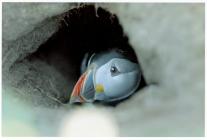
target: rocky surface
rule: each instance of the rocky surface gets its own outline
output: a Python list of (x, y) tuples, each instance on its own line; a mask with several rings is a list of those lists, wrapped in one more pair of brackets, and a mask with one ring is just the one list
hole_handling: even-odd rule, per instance
[[(204, 4), (99, 4), (95, 6), (101, 6), (118, 16), (125, 33), (128, 35), (130, 43), (138, 55), (146, 80), (149, 86), (142, 90), (131, 98), (115, 107), (97, 106), (92, 106), (97, 109), (107, 111), (115, 121), (117, 126), (118, 136), (204, 136), (204, 130), (204, 51)], [(2, 8), (3, 10), (3, 46), (2, 51), (3, 61), (2, 73), (3, 83), (3, 135), (8, 136), (8, 135), (21, 136), (27, 135), (32, 136), (59, 136), (59, 131), (60, 123), (66, 114), (70, 116), (70, 112), (76, 109), (66, 104), (59, 103), (56, 99), (67, 93), (73, 87), (75, 76), (67, 79), (56, 69), (38, 59), (31, 62), (24, 58), (37, 50), (39, 46), (43, 43), (57, 31), (58, 23), (58, 19), (54, 17), (79, 4), (20, 4), (4, 3)], [(69, 72), (73, 73), (73, 68), (69, 66)]]

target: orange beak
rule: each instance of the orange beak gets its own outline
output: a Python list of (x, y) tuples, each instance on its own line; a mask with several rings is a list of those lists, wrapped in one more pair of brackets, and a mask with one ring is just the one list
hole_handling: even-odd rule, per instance
[(93, 69), (91, 69), (87, 70), (85, 73), (84, 72), (81, 76), (75, 86), (72, 92), (70, 99), (70, 103), (75, 103), (80, 102), (78, 103), (88, 102), (92, 102), (94, 99), (95, 91), (93, 81)]
[(70, 102), (71, 103), (78, 102), (82, 102), (80, 103), (84, 102), (84, 99), (80, 96), (82, 95), (80, 95), (83, 88), (84, 82), (86, 78), (86, 74), (84, 73), (79, 79), (74, 88), (71, 95)]

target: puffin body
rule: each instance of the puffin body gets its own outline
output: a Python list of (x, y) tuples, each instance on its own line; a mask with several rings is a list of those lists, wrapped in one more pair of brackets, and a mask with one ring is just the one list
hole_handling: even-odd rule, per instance
[(136, 91), (139, 86), (141, 78), (141, 71), (140, 67), (138, 63), (134, 62), (129, 59), (119, 51), (114, 49), (99, 53), (93, 53), (92, 55), (86, 54), (82, 62), (81, 69), (82, 74), (75, 86), (71, 94), (70, 103), (74, 103), (81, 102), (79, 103), (88, 102), (93, 102), (98, 101), (106, 103), (118, 101), (126, 98), (131, 95)]

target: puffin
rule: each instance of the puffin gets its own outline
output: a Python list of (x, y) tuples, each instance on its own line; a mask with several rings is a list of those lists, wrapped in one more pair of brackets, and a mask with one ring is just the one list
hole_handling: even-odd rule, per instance
[(122, 50), (116, 49), (111, 49), (97, 53), (86, 53), (81, 64), (81, 75), (74, 87), (70, 96), (70, 104), (81, 103), (91, 103), (95, 102), (108, 103), (118, 102), (123, 100), (127, 98), (137, 91), (141, 85), (142, 78), (142, 74), (140, 66), (137, 60), (133, 60), (126, 56)]

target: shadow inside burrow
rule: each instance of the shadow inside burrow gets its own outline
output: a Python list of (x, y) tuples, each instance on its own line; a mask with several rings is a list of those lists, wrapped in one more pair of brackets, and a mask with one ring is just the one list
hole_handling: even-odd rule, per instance
[[(74, 8), (58, 16), (60, 21), (59, 30), (44, 43), (40, 46), (39, 46), (38, 50), (31, 54), (25, 58), (30, 62), (37, 60), (44, 61), (48, 65), (54, 67), (67, 81), (71, 81), (67, 83), (72, 85), (70, 88), (64, 87), (69, 89), (67, 93), (62, 93), (58, 97), (54, 97), (62, 103), (68, 103), (72, 89), (71, 87), (73, 87), (80, 76), (81, 72), (80, 71), (81, 63), (86, 53), (92, 54), (93, 53), (98, 53), (107, 50), (115, 48), (122, 50), (123, 54), (130, 60), (138, 63), (137, 55), (132, 48), (128, 42), (127, 36), (125, 35), (116, 15), (112, 14), (106, 10), (100, 7), (96, 9), (93, 4), (87, 5), (83, 4), (76, 8)], [(146, 83), (142, 74), (141, 82), (138, 90), (146, 86)], [(114, 106), (123, 101), (122, 100), (108, 104)]]

